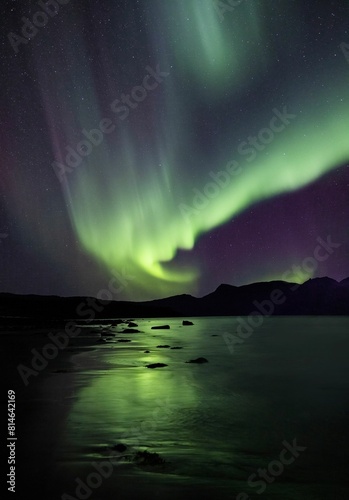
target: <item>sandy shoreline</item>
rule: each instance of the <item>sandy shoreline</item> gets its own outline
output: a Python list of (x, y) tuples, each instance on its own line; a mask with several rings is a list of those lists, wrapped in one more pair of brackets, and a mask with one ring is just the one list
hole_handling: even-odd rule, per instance
[[(60, 435), (72, 403), (71, 395), (74, 388), (74, 365), (73, 358), (77, 351), (69, 346), (65, 349), (59, 351), (55, 359), (49, 360), (47, 367), (26, 378), (27, 386), (18, 370), (18, 365), (32, 369), (33, 349), (40, 353), (49, 341), (47, 331), (19, 331), (0, 335), (1, 348), (0, 361), (4, 375), (1, 382), (2, 389), (1, 394), (2, 407), (6, 405), (7, 390), (14, 390), (16, 395), (16, 472), (16, 498), (28, 498), (28, 491), (36, 492), (37, 498), (45, 498), (45, 493), (51, 490), (53, 474), (55, 467), (55, 454), (59, 443)], [(86, 345), (86, 341), (80, 341), (81, 345)]]
[[(231, 320), (225, 318), (217, 329), (217, 318), (196, 320), (190, 330), (182, 327), (178, 319), (169, 320), (172, 329), (155, 331), (152, 327), (158, 320), (138, 322), (141, 333), (124, 335), (120, 328), (109, 328), (110, 342), (98, 342), (103, 328), (86, 329), (53, 359), (25, 385), (18, 372), (18, 363), (30, 368), (34, 349), (41, 354), (49, 341), (48, 334), (52, 329), (1, 334), (0, 359), (6, 378), (2, 378), (2, 402), (4, 406), (8, 389), (16, 390), (16, 498), (27, 499), (30, 491), (37, 499), (62, 500), (86, 499), (105, 500), (110, 498), (175, 499), (188, 496), (201, 499), (234, 500), (248, 488), (247, 479), (251, 473), (277, 457), (284, 439), (290, 442), (295, 438), (309, 450), (269, 488), (265, 499), (320, 500), (348, 498), (345, 486), (345, 452), (340, 445), (349, 439), (344, 409), (347, 379), (347, 321), (337, 324), (331, 319), (308, 333), (312, 320), (295, 319), (288, 331), (284, 331), (285, 319), (270, 320), (263, 332), (245, 344), (232, 356), (219, 335), (230, 328)], [(142, 467), (131, 461), (121, 463), (109, 449), (118, 443), (125, 443), (130, 453), (145, 448), (167, 461), (164, 467)], [(96, 464), (106, 473), (98, 487), (83, 489), (96, 475)], [(186, 360), (206, 356), (210, 361), (203, 366), (188, 364)], [(164, 362), (167, 367), (156, 370), (147, 369), (148, 362)], [(337, 345), (344, 346), (338, 356)]]
[[(46, 368), (27, 378), (27, 386), (17, 370), (19, 365), (32, 369), (33, 351), (41, 353), (49, 341), (48, 332), (56, 333), (62, 330), (46, 330), (41, 331), (19, 331), (1, 335), (2, 348), (0, 357), (6, 380), (2, 380), (2, 397), (10, 388), (16, 392), (16, 498), (27, 498), (30, 492), (38, 498), (53, 500), (65, 498), (70, 499), (77, 498), (77, 478), (86, 479), (90, 473), (95, 471), (89, 459), (80, 459), (72, 462), (60, 460), (60, 446), (67, 419), (81, 386), (77, 387), (75, 373), (82, 370), (91, 371), (101, 362), (88, 354), (97, 349), (96, 340), (99, 336), (73, 338), (65, 349), (60, 350), (55, 358), (49, 361)], [(193, 482), (192, 478), (180, 476), (163, 471), (141, 470), (130, 465), (121, 467), (119, 462), (112, 460), (107, 454), (98, 458), (97, 463), (112, 463), (113, 473), (90, 497), (97, 500), (110, 498), (116, 494), (120, 498), (138, 498), (141, 492), (143, 499), (163, 498), (176, 499), (183, 494), (182, 489), (195, 496), (195, 492), (201, 491), (201, 498), (212, 499), (215, 490), (201, 478)], [(121, 345), (128, 350), (131, 346)]]

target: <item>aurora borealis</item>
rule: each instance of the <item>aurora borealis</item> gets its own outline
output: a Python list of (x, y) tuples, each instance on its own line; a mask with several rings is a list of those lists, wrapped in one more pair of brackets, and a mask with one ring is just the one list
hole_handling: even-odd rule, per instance
[(9, 236), (0, 240), (2, 262), (1, 291), (96, 296), (114, 275), (127, 277), (115, 299), (151, 299), (185, 292), (203, 296), (223, 282), (239, 285), (255, 281), (281, 279), (285, 272), (312, 254), (318, 237), (330, 236), (342, 245), (333, 257), (295, 278), (296, 282), (324, 274), (339, 280), (349, 276), (348, 242), (349, 192), (349, 64), (340, 45), (349, 42), (349, 4), (343, 0), (307, 5), (300, 1), (245, 0), (241, 1), (187, 0), (75, 1), (60, 4), (58, 12), (25, 43), (18, 45), (16, 54), (7, 33), (21, 33), (24, 17), (31, 20), (40, 7), (38, 3), (22, 6), (6, 1), (1, 58), (4, 89), (1, 95), (2, 147), (0, 232)]

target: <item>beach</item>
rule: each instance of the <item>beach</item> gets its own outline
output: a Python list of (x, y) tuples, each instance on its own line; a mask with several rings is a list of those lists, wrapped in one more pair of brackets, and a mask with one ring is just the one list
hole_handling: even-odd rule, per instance
[[(10, 332), (1, 336), (4, 348), (1, 352), (1, 363), (6, 367), (7, 379), (2, 381), (4, 390), (14, 390), (16, 394), (16, 498), (26, 498), (30, 489), (40, 498), (60, 499), (83, 498), (105, 499), (110, 498), (179, 498), (185, 494), (194, 498), (240, 499), (255, 498), (301, 500), (343, 499), (348, 497), (346, 482), (349, 436), (346, 420), (349, 406), (348, 318), (275, 318), (265, 319), (263, 325), (231, 351), (224, 335), (236, 333), (238, 325), (236, 318), (192, 318), (193, 326), (183, 326), (180, 318), (134, 320), (140, 333), (121, 333), (127, 324), (88, 326), (51, 360), (43, 370), (28, 378), (26, 387), (18, 371), (18, 365), (31, 366), (34, 347), (41, 354), (47, 343), (49, 330)], [(153, 330), (152, 326), (170, 325), (168, 330)], [(206, 358), (207, 363), (188, 363), (200, 357)], [(158, 368), (146, 368), (155, 363), (166, 365)]]

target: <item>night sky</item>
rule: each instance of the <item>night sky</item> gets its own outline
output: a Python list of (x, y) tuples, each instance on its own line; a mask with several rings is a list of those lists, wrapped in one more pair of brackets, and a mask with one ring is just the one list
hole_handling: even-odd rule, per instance
[[(349, 5), (347, 1), (255, 0), (60, 0), (47, 2), (45, 15), (43, 2), (7, 1), (2, 1), (1, 64), (0, 292), (98, 296), (114, 276), (113, 299), (143, 300), (184, 293), (200, 296), (210, 292), (223, 282), (236, 285), (284, 278), (286, 272), (295, 282), (326, 275), (338, 280), (349, 277)], [(310, 261), (320, 238), (337, 243), (335, 251), (323, 262)]]

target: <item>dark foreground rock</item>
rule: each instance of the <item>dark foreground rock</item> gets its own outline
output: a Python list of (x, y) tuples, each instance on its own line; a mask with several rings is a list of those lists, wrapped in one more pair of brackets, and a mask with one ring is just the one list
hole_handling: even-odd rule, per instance
[(157, 348), (170, 348), (170, 346), (168, 345), (158, 345)]
[(164, 367), (168, 366), (167, 364), (161, 363), (152, 363), (154, 364), (150, 364), (145, 367), (150, 368), (152, 369)]
[(122, 454), (119, 458), (115, 457), (122, 462), (132, 463), (139, 467), (148, 467), (165, 466), (169, 464), (157, 453), (151, 452), (146, 450), (142, 451), (132, 452), (125, 444), (119, 443), (109, 448), (115, 452)]
[(112, 449), (115, 451), (122, 453), (127, 450), (127, 446), (121, 443), (118, 444), (113, 446)]
[(209, 361), (206, 358), (200, 357), (199, 358), (185, 362), (188, 363), (192, 363), (201, 364), (206, 363)]
[(130, 328), (134, 327), (138, 327), (138, 324), (133, 322), (129, 322), (128, 325), (128, 327), (132, 327)]
[(141, 332), (137, 329), (129, 328), (125, 328), (124, 330), (119, 333), (139, 333)]
[(134, 458), (135, 462), (139, 465), (146, 466), (154, 466), (161, 465), (165, 464), (165, 460), (162, 458), (156, 453), (152, 453), (145, 450), (146, 451), (139, 451), (135, 454)]
[(157, 326), (152, 326), (151, 329), (170, 329), (170, 326), (168, 325), (161, 325)]
[(193, 325), (193, 322), (187, 320), (183, 320), (182, 323), (183, 326), (189, 326)]

